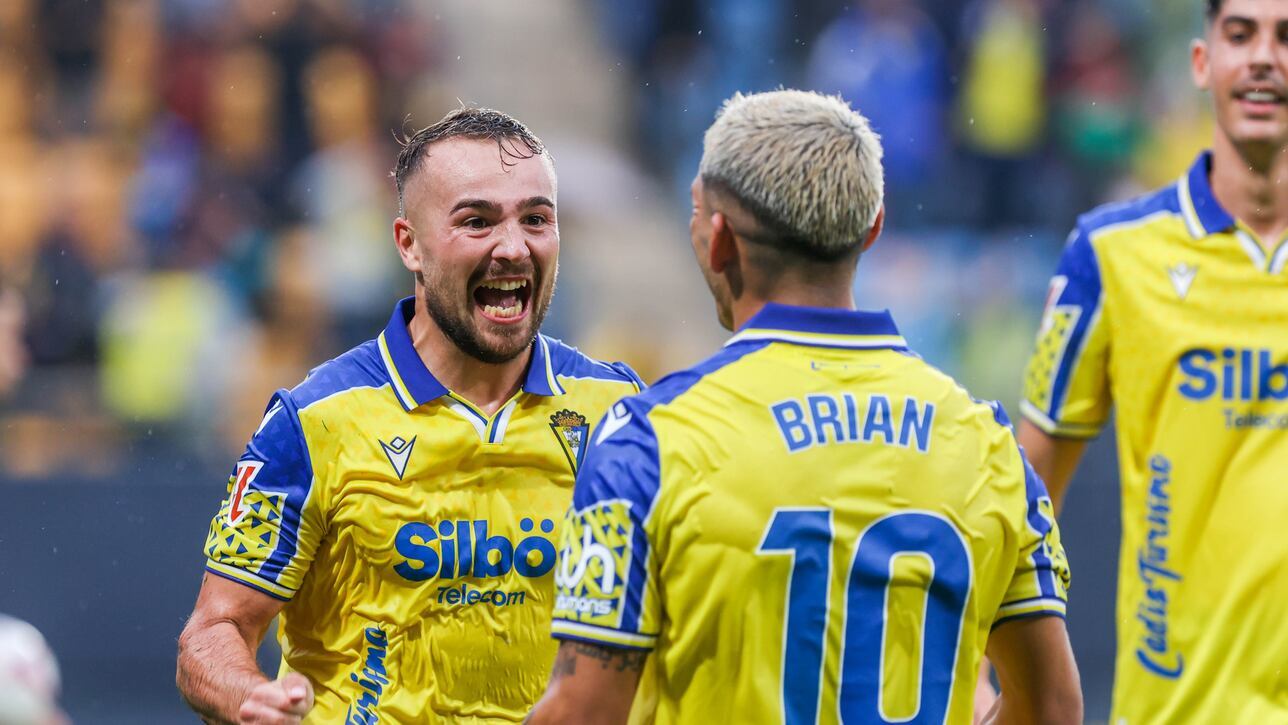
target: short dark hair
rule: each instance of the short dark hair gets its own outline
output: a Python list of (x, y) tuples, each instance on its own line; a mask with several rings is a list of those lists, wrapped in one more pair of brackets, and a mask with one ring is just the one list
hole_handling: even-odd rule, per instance
[(505, 113), (493, 109), (462, 107), (450, 112), (437, 122), (420, 130), (400, 141), (401, 147), (393, 174), (397, 186), (400, 216), (405, 213), (404, 194), (406, 183), (426, 155), (429, 146), (440, 141), (457, 137), (481, 140), (491, 140), (497, 142), (501, 163), (506, 166), (512, 165), (517, 161), (545, 154), (549, 156), (544, 144), (521, 122)]
[(1206, 0), (1207, 12), (1206, 10), (1208, 22), (1215, 20), (1219, 14), (1225, 1), (1223, 0)]

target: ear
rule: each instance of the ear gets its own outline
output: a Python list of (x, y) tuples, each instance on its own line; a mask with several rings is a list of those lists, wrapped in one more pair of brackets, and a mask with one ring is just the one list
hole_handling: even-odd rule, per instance
[(393, 224), (394, 240), (404, 267), (415, 274), (423, 272), (420, 253), (415, 243), (415, 231), (408, 220), (403, 217), (397, 217)]
[(871, 228), (868, 233), (861, 246), (861, 252), (866, 252), (873, 244), (883, 229), (884, 223), (884, 205), (879, 210)]
[(1190, 53), (1192, 79), (1196, 87), (1201, 90), (1209, 90), (1210, 70), (1208, 47), (1206, 40), (1196, 38), (1191, 42)]
[(739, 255), (734, 232), (727, 217), (721, 212), (714, 212), (711, 217), (712, 230), (710, 243), (707, 251), (709, 268), (716, 274), (722, 274), (732, 265), (737, 265)]

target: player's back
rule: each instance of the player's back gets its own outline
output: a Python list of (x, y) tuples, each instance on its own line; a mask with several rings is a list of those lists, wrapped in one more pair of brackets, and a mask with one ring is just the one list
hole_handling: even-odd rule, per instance
[[(646, 536), (628, 547), (620, 609), (598, 614), (596, 598), (614, 599), (602, 579), (569, 591), (556, 605), (556, 631), (611, 642), (598, 628), (614, 629), (624, 643), (656, 649), (641, 682), (636, 711), (653, 706), (658, 720), (837, 721), (970, 722), (975, 676), (991, 626), (1010, 615), (1062, 614), (1067, 573), (1043, 487), (1028, 471), (999, 407), (974, 401), (957, 384), (907, 351), (886, 315), (770, 306), (711, 360), (619, 405), (598, 442), (573, 502), (587, 523), (630, 523)], [(611, 455), (615, 444), (656, 451), (656, 487), (593, 462)], [(576, 525), (567, 528), (593, 573), (593, 541)]]

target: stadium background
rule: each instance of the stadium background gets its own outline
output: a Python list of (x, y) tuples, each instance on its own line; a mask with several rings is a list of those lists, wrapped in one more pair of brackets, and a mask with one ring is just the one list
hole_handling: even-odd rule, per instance
[[(190, 721), (173, 686), (174, 643), (200, 582), (202, 540), (231, 466), (274, 388), (293, 385), (316, 363), (375, 333), (411, 283), (390, 245), (395, 133), (425, 125), (460, 103), (498, 107), (523, 119), (552, 149), (561, 182), (562, 277), (546, 330), (600, 356), (629, 361), (648, 379), (701, 358), (723, 340), (687, 245), (688, 183), (697, 166), (701, 133), (726, 95), (787, 85), (841, 93), (872, 119), (886, 147), (888, 231), (861, 263), (855, 293), (863, 306), (890, 307), (914, 347), (981, 397), (999, 398), (1013, 411), (1046, 284), (1064, 237), (1079, 210), (1171, 180), (1210, 134), (1204, 99), (1191, 88), (1185, 58), (1202, 13), (1198, 0), (862, 0), (853, 3), (776, 0), (541, 0), (4, 0), (0, 15), (0, 609), (43, 630), (64, 669), (64, 706), (76, 722), (128, 723)], [(1104, 435), (1083, 464), (1061, 523), (1074, 572), (1070, 620), (1092, 722), (1106, 719), (1112, 670), (1113, 600), (1118, 518), (1112, 433)]]

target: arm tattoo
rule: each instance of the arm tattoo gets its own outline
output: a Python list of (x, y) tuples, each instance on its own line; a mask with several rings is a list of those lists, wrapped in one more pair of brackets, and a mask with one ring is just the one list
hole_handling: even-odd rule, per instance
[(602, 670), (612, 668), (618, 672), (642, 670), (646, 659), (648, 655), (647, 651), (608, 647), (582, 642), (572, 642), (572, 648), (576, 654), (594, 659), (600, 662)]
[(560, 645), (552, 673), (552, 680), (575, 674), (578, 657), (585, 657), (598, 661), (602, 670), (611, 668), (618, 672), (641, 672), (648, 655), (647, 651), (608, 647), (577, 641), (566, 641)]
[(576, 655), (572, 648), (565, 644), (561, 644), (557, 651), (557, 655), (552, 672), (551, 679), (553, 681), (575, 674), (576, 668)]

